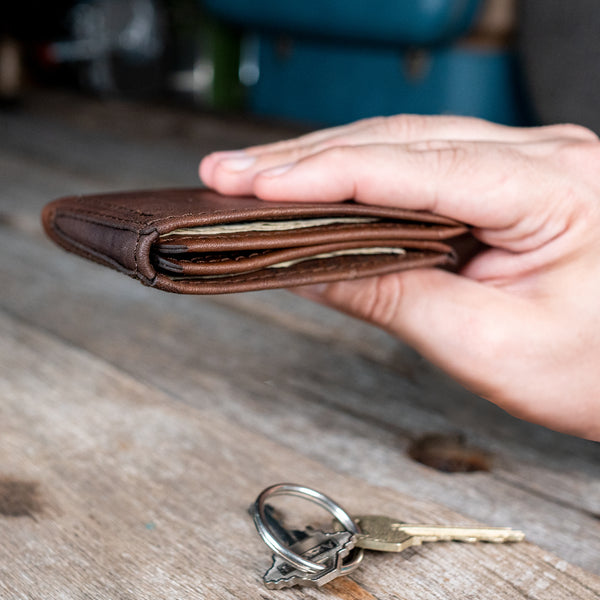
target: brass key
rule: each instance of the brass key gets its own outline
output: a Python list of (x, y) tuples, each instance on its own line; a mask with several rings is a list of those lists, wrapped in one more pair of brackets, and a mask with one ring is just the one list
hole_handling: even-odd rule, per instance
[(372, 550), (392, 552), (399, 552), (409, 547), (420, 545), (424, 542), (449, 541), (457, 541), (473, 543), (481, 541), (499, 543), (524, 541), (525, 536), (524, 532), (504, 527), (460, 527), (406, 523), (400, 522), (388, 517), (376, 515), (353, 517), (362, 532), (356, 535), (356, 546)]

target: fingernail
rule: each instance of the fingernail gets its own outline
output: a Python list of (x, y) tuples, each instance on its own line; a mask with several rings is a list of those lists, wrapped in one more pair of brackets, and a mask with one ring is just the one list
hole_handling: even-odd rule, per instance
[(289, 163), (280, 166), (265, 170), (260, 172), (260, 175), (266, 177), (276, 177), (281, 175), (289, 171), (296, 163)]
[(250, 156), (239, 156), (241, 157), (228, 158), (220, 160), (218, 164), (227, 170), (236, 172), (245, 170), (252, 166), (256, 160), (256, 157)]

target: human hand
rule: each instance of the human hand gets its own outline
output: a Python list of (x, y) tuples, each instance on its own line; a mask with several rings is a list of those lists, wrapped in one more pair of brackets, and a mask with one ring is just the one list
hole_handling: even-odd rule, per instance
[(239, 152), (210, 154), (200, 165), (200, 176), (207, 185), (224, 194), (254, 194), (266, 200), (330, 202), (352, 198), (363, 203), (427, 210), (471, 224), (475, 236), (490, 246), (457, 274), (435, 269), (419, 269), (365, 279), (299, 288), (301, 294), (371, 322), (400, 337), (471, 390), (517, 416), (565, 432), (600, 441), (600, 141), (591, 131), (571, 124), (527, 129), (505, 127), (470, 118), (402, 116), (369, 120)]

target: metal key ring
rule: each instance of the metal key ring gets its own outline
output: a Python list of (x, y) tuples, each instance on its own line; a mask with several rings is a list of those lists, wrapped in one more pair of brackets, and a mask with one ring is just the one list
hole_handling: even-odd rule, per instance
[[(306, 499), (318, 505), (331, 513), (336, 520), (340, 522), (345, 529), (354, 534), (359, 534), (360, 530), (349, 515), (342, 507), (329, 497), (315, 490), (301, 485), (286, 483), (271, 485), (260, 493), (252, 508), (252, 515), (257, 530), (264, 542), (273, 552), (298, 569), (310, 573), (315, 573), (325, 570), (327, 566), (305, 559), (282, 544), (272, 531), (268, 524), (265, 512), (265, 504), (269, 497), (288, 495)], [(359, 549), (348, 563), (343, 565), (341, 569), (341, 574), (346, 575), (360, 565), (363, 557), (363, 550)]]

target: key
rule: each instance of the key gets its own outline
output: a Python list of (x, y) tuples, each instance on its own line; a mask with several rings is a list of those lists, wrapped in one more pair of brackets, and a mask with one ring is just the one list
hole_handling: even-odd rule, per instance
[(451, 541), (457, 541), (473, 543), (478, 541), (495, 543), (516, 542), (524, 540), (525, 536), (524, 532), (503, 527), (460, 527), (407, 523), (401, 522), (385, 516), (359, 516), (354, 518), (362, 533), (356, 535), (356, 547), (374, 550), (392, 552), (400, 552), (409, 547), (420, 545), (424, 542)]
[(304, 529), (288, 529), (285, 525), (282, 514), (270, 504), (265, 504), (265, 519), (272, 531), (294, 552), (307, 559), (325, 566), (324, 571), (312, 572), (304, 571), (296, 568), (277, 555), (273, 555), (273, 563), (262, 578), (268, 589), (281, 589), (298, 585), (316, 587), (323, 585), (339, 576), (344, 575), (354, 569), (359, 563), (362, 556), (353, 558), (351, 565), (344, 564), (344, 560), (354, 546), (355, 540), (353, 533), (346, 531), (334, 533), (327, 533), (308, 526)]
[[(363, 558), (363, 550), (358, 549), (349, 556), (354, 547), (358, 529), (349, 514), (330, 498), (315, 490), (297, 484), (281, 483), (269, 487), (263, 490), (249, 510), (259, 534), (267, 546), (273, 551), (272, 564), (262, 578), (268, 589), (281, 589), (296, 585), (318, 587), (336, 578), (348, 574), (359, 566)], [(321, 531), (309, 526), (302, 530), (290, 530), (284, 526), (283, 515), (265, 501), (269, 496), (289, 495), (307, 499), (320, 506), (332, 514), (343, 528), (336, 532)]]
[(345, 531), (330, 533), (309, 528), (303, 532), (307, 535), (302, 539), (291, 544), (290, 549), (301, 556), (326, 567), (321, 571), (315, 572), (303, 571), (291, 565), (278, 555), (273, 555), (273, 563), (262, 578), (268, 589), (280, 589), (297, 586), (319, 587), (344, 574), (344, 559), (355, 545), (355, 534)]

